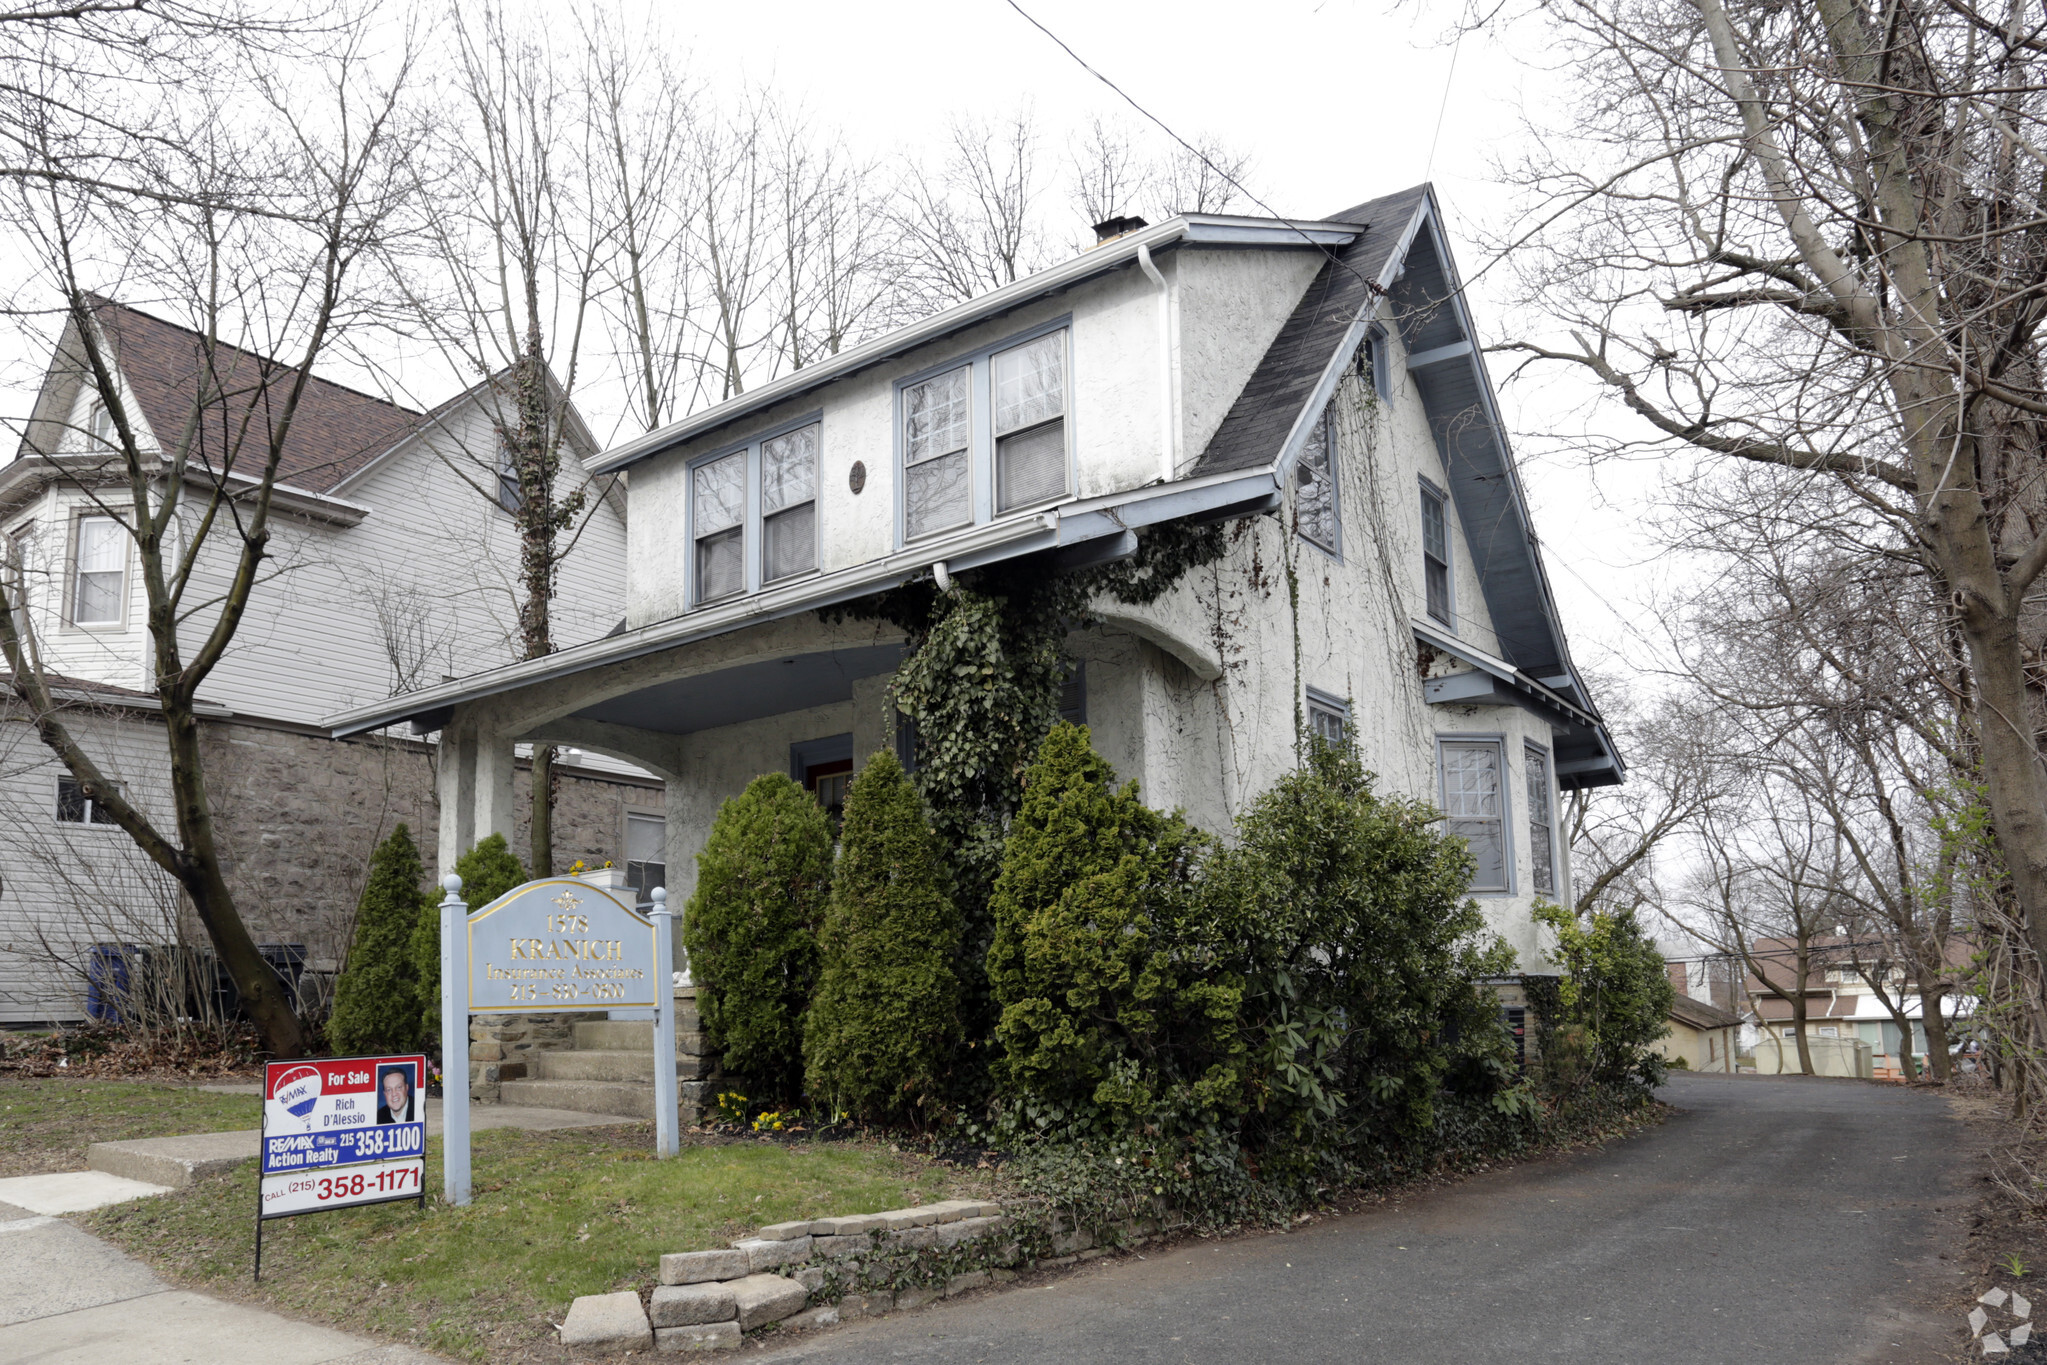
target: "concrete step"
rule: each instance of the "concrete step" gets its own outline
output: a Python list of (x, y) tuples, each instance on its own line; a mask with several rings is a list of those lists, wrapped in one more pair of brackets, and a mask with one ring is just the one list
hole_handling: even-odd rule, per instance
[[(577, 1050), (608, 1051), (652, 1051), (654, 1024), (650, 1021), (617, 1021), (601, 1020), (579, 1022), (573, 1025), (574, 1045)], [(702, 1055), (707, 1047), (695, 1017), (678, 1021), (677, 1055)], [(683, 1028), (685, 1022), (692, 1026)]]
[[(650, 1048), (643, 1050), (583, 1050), (528, 1053), (526, 1060), (533, 1067), (532, 1075), (534, 1079), (616, 1081), (652, 1084), (654, 1077), (654, 1055)], [(696, 1057), (678, 1057), (674, 1063), (677, 1076), (682, 1079), (700, 1079), (708, 1070), (707, 1059)]]
[(500, 1086), (501, 1102), (508, 1105), (532, 1106), (649, 1120), (654, 1117), (654, 1091), (651, 1083), (557, 1079), (505, 1081)]
[(92, 1170), (152, 1185), (183, 1189), (199, 1178), (226, 1170), (258, 1156), (260, 1148), (260, 1130), (241, 1130), (217, 1133), (94, 1143), (87, 1148), (87, 1164)]

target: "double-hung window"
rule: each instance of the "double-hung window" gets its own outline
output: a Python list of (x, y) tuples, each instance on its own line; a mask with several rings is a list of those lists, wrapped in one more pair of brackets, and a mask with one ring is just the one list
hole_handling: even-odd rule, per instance
[(1428, 616), (1447, 625), (1452, 624), (1451, 585), (1445, 494), (1424, 482), (1420, 494), (1425, 600)]
[(119, 625), (123, 621), (127, 562), (126, 530), (112, 516), (82, 516), (76, 523), (71, 623), (83, 626)]
[(905, 535), (911, 539), (973, 521), (971, 453), (971, 367), (962, 367), (910, 387), (904, 390), (905, 508)]
[(665, 817), (628, 812), (625, 827), (625, 866), (627, 885), (635, 891), (637, 903), (648, 903), (652, 889), (666, 885), (665, 858)]
[(1349, 709), (1347, 704), (1329, 695), (1310, 689), (1307, 695), (1307, 718), (1309, 734), (1331, 747), (1342, 747), (1349, 721)]
[(1296, 526), (1299, 534), (1320, 548), (1332, 554), (1339, 553), (1339, 515), (1333, 440), (1329, 413), (1326, 408), (1311, 427), (1296, 463)]
[(721, 600), (815, 570), (818, 563), (818, 508), (820, 424), (813, 419), (793, 428), (779, 431), (745, 447), (700, 462), (691, 468), (694, 601), (700, 604)]
[(817, 528), (816, 507), (819, 424), (813, 423), (763, 442), (760, 453), (763, 557), (762, 582), (771, 582), (815, 569), (817, 562)]
[(1530, 744), (1525, 749), (1524, 759), (1533, 890), (1551, 896), (1556, 893), (1554, 824), (1549, 754)]
[(1439, 743), (1443, 804), (1448, 833), (1465, 839), (1475, 865), (1471, 890), (1478, 892), (1510, 892), (1502, 745), (1498, 740), (1444, 740)]
[(1061, 496), (1067, 489), (1065, 334), (1063, 329), (995, 354), (992, 361), (997, 513), (1004, 513)]
[(500, 441), (497, 450), (496, 483), (498, 505), (506, 512), (516, 515), (522, 507), (523, 501), (516, 458), (511, 444), (507, 441)]
[(990, 348), (944, 371), (901, 385), (902, 461), (903, 539), (912, 540), (1059, 499), (1069, 490), (1068, 330), (1060, 326), (1016, 343)]
[(745, 519), (747, 452), (742, 450), (698, 466), (692, 472), (695, 542), (696, 595), (698, 602), (711, 602), (745, 591)]

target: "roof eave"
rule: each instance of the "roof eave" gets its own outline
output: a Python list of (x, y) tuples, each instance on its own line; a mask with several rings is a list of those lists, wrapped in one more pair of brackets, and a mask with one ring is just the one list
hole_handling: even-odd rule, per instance
[(1345, 244), (1362, 230), (1356, 224), (1207, 215), (1182, 215), (1116, 239), (1052, 267), (867, 342), (618, 446), (587, 465), (593, 476), (614, 472), (875, 364), (882, 363), (1036, 299), (1135, 263), (1141, 250), (1157, 251), (1172, 245), (1256, 245), (1313, 248)]

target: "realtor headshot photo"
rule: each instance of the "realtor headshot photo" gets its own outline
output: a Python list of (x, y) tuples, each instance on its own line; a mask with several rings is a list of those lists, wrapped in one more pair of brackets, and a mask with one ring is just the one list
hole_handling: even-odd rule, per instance
[(411, 1064), (380, 1067), (378, 1079), (379, 1101), (376, 1123), (381, 1124), (417, 1122), (419, 1115), (415, 1113), (414, 1082)]

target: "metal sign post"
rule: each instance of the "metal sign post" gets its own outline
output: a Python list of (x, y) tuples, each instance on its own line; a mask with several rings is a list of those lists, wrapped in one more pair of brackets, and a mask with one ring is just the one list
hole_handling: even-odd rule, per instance
[(471, 1199), (469, 1096), (469, 981), (467, 905), (460, 895), (462, 878), (451, 873), (441, 879), (446, 895), (440, 906), (442, 976), (441, 981), (441, 1020), (444, 1145), (444, 1198), (453, 1205), (468, 1205)]
[(679, 1150), (675, 1015), (674, 1011), (672, 913), (668, 906), (666, 888), (656, 887), (651, 893), (655, 943), (655, 965), (659, 976), (654, 1035), (654, 1074), (657, 1158), (675, 1157)]

